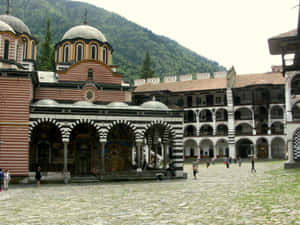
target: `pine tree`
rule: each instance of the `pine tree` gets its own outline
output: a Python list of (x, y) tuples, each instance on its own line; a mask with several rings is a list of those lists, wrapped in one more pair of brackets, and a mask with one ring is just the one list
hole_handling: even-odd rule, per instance
[(141, 72), (141, 78), (144, 79), (150, 78), (154, 76), (154, 70), (152, 70), (152, 64), (149, 52), (146, 52), (145, 58), (143, 62), (143, 66)]
[(52, 34), (51, 30), (50, 19), (48, 19), (47, 22), (47, 28), (45, 37), (41, 45), (40, 55), (38, 58), (38, 64), (39, 64), (38, 68), (39, 70), (48, 71), (53, 71), (54, 69), (54, 48), (52, 44)]

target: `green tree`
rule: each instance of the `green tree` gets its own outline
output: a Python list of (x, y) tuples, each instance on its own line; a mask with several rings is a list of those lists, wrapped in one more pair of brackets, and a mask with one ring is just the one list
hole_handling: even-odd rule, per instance
[(43, 40), (41, 45), (40, 54), (38, 58), (38, 68), (39, 70), (48, 71), (53, 71), (54, 69), (54, 48), (52, 42), (52, 34), (51, 30), (50, 19), (48, 19), (47, 22), (47, 28), (44, 40)]
[(145, 58), (143, 62), (143, 66), (141, 72), (141, 78), (144, 79), (150, 78), (154, 76), (154, 70), (152, 70), (152, 64), (149, 52), (146, 52)]

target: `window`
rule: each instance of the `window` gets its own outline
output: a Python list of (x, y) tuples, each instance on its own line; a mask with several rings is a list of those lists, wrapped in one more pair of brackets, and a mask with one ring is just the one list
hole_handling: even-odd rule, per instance
[(7, 40), (5, 40), (4, 55), (4, 59), (8, 60), (9, 54), (9, 41)]
[(34, 59), (34, 54), (35, 46), (33, 41), (31, 41), (31, 59)]
[(20, 47), (18, 43), (17, 47), (16, 56), (16, 61), (18, 62), (19, 55)]
[(68, 62), (69, 60), (69, 46), (67, 45), (64, 46), (63, 57), (63, 62)]
[(90, 50), (91, 52), (91, 59), (96, 60), (97, 60), (97, 46), (96, 45), (92, 45)]
[(198, 106), (201, 105), (201, 97), (197, 97), (197, 104)]
[(216, 104), (221, 104), (221, 97), (216, 97)]
[(59, 53), (60, 49), (57, 49), (56, 52), (56, 62), (59, 62), (59, 58), (60, 54)]
[(93, 69), (88, 69), (88, 80), (93, 80)]
[(24, 42), (24, 48), (23, 55), (23, 59), (26, 59), (27, 57), (27, 47), (28, 49), (27, 39), (25, 39)]
[(103, 49), (103, 63), (107, 64), (107, 51), (106, 47), (104, 48)]
[(83, 46), (82, 44), (77, 44), (76, 47), (76, 61), (81, 61), (83, 58), (83, 49), (84, 51)]

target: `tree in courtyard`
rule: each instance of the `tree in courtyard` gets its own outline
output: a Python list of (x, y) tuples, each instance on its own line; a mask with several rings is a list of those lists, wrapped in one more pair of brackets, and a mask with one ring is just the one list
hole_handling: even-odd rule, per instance
[(152, 70), (152, 64), (149, 52), (146, 52), (144, 62), (143, 60), (143, 64), (141, 72), (141, 78), (144, 79), (150, 78), (154, 76), (154, 70)]
[(48, 19), (47, 22), (47, 28), (44, 40), (42, 42), (40, 52), (38, 59), (38, 68), (39, 70), (48, 71), (53, 71), (54, 69), (54, 48), (52, 44), (52, 34), (51, 30), (50, 19)]

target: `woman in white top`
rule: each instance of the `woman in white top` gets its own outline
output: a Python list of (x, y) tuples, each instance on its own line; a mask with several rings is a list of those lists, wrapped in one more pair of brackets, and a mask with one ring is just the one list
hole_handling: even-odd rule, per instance
[(7, 168), (4, 173), (4, 178), (3, 176), (4, 180), (3, 178), (4, 184), (4, 190), (8, 190), (8, 185), (10, 181), (11, 177), (10, 176), (9, 170)]

